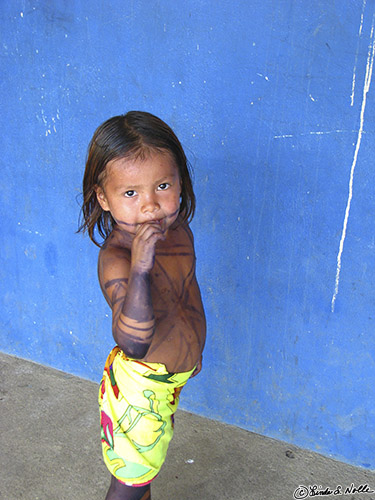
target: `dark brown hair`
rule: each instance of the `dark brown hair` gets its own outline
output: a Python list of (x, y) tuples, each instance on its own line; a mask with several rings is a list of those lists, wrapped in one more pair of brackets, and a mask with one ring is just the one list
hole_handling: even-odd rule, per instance
[(181, 186), (180, 221), (187, 222), (192, 220), (195, 210), (195, 197), (192, 185), (191, 168), (180, 142), (170, 127), (160, 119), (150, 113), (138, 111), (131, 111), (126, 114), (110, 118), (97, 128), (89, 145), (83, 181), (83, 202), (81, 212), (80, 226), (77, 232), (88, 232), (90, 238), (97, 246), (101, 246), (96, 239), (95, 229), (104, 240), (109, 236), (116, 222), (108, 211), (103, 211), (97, 200), (95, 189), (97, 185), (102, 187), (106, 174), (106, 166), (111, 160), (123, 158), (142, 158), (152, 151), (169, 152), (172, 156), (180, 173)]

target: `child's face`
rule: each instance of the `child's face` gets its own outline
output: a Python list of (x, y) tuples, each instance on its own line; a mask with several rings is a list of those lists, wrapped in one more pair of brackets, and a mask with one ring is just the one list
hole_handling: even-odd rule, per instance
[(141, 225), (151, 221), (159, 223), (164, 233), (178, 217), (180, 205), (181, 183), (179, 172), (172, 157), (169, 153), (153, 152), (143, 160), (127, 158), (111, 160), (106, 167), (106, 177), (102, 187), (95, 188), (98, 201), (104, 211), (109, 211), (120, 228), (134, 235)]

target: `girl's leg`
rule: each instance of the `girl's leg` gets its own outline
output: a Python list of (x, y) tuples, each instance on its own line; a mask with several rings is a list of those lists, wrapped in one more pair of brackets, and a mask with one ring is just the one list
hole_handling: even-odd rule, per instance
[(111, 478), (111, 483), (105, 500), (151, 500), (150, 484), (142, 487), (133, 487), (127, 486), (122, 483), (113, 476)]

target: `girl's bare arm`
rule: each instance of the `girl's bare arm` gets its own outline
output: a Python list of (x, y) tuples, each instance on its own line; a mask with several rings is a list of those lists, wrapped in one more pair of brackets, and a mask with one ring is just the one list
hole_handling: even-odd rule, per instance
[(164, 237), (160, 227), (152, 223), (142, 225), (134, 238), (130, 249), (120, 247), (117, 241), (109, 242), (101, 251), (99, 259), (99, 279), (105, 296), (112, 309), (112, 331), (114, 339), (119, 346), (128, 356), (138, 359), (144, 358), (152, 341), (155, 329), (155, 321), (151, 297), (150, 282), (150, 272), (154, 264), (155, 248), (156, 242)]

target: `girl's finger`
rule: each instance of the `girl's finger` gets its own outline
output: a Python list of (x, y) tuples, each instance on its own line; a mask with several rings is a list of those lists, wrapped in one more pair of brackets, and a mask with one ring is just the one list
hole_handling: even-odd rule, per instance
[(159, 234), (164, 235), (164, 234), (160, 226), (155, 224), (144, 224), (138, 231), (136, 235), (136, 238), (147, 240), (151, 235), (155, 234)]

